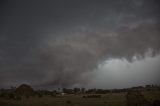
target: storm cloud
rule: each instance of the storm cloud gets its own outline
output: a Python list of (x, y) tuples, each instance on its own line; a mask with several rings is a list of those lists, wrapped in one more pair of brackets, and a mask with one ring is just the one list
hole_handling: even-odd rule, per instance
[[(92, 74), (95, 73), (95, 70), (100, 72), (98, 66), (107, 60), (114, 59), (125, 59), (131, 63), (145, 58), (146, 53), (150, 53), (149, 57), (156, 57), (160, 51), (160, 17), (159, 13), (160, 7), (158, 0), (100, 0), (52, 0), (16, 0), (12, 1), (1, 1), (0, 11), (1, 15), (0, 36), (0, 87), (6, 87), (23, 83), (28, 83), (35, 87), (70, 87), (75, 85), (86, 86), (92, 78)], [(86, 73), (88, 77), (84, 77)], [(160, 75), (160, 72), (156, 73)]]

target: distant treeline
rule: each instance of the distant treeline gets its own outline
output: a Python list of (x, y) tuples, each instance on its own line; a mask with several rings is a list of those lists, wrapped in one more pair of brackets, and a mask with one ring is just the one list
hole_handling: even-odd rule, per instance
[[(137, 91), (141, 91), (148, 90), (146, 91), (153, 90), (160, 90), (160, 86), (156, 85), (150, 85), (134, 87), (130, 88), (118, 89), (94, 89), (96, 88), (92, 89), (78, 88), (69, 89), (67, 88), (63, 88), (61, 89), (59, 88), (56, 90), (51, 91), (47, 90), (34, 90), (31, 86), (26, 84), (23, 84), (18, 87), (12, 87), (9, 89), (0, 89), (0, 97), (3, 98), (10, 99), (21, 100), (23, 98), (29, 98), (30, 96), (34, 96), (43, 97), (45, 95), (49, 95), (53, 97), (57, 96), (57, 95), (74, 94), (99, 94), (116, 93), (124, 92)], [(89, 98), (91, 96), (85, 96)], [(97, 97), (96, 95), (95, 97)]]
[(146, 85), (144, 86), (140, 86), (128, 88), (118, 89), (97, 89), (95, 88), (91, 89), (79, 88), (75, 88), (71, 89), (65, 88), (60, 89), (60, 87), (58, 90), (54, 90), (54, 92), (59, 93), (74, 94), (84, 94), (82, 93), (91, 94), (101, 94), (114, 93), (127, 92), (131, 90), (136, 90), (141, 91), (148, 90), (146, 91), (153, 90), (160, 90), (160, 86), (158, 85)]

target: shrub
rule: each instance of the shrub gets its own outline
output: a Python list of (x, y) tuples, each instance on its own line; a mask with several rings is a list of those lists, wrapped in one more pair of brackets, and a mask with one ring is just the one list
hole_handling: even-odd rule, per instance
[(15, 100), (21, 100), (23, 98), (21, 96), (17, 96), (16, 95)]
[(83, 98), (101, 98), (101, 95), (85, 95), (87, 96), (83, 96)]
[(72, 102), (69, 100), (67, 100), (66, 103), (69, 104)]
[(8, 95), (8, 99), (14, 99), (15, 97), (16, 96), (12, 93), (11, 93), (9, 94)]

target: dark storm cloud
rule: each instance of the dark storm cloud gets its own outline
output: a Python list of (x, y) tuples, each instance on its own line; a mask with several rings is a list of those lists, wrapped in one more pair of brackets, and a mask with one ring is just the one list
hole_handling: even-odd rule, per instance
[(160, 45), (160, 29), (159, 1), (157, 0), (150, 1), (138, 0), (120, 0), (116, 1), (110, 0), (87, 0), (56, 0), (52, 1), (48, 0), (47, 1), (35, 0), (16, 0), (14, 1), (1, 1), (1, 12), (0, 39), (0, 86), (8, 86), (12, 84), (29, 83), (35, 86), (71, 86), (75, 84), (83, 84), (88, 81), (81, 80), (82, 75), (93, 70), (101, 62), (110, 58), (125, 58), (130, 61), (134, 55), (142, 59), (144, 55), (150, 48), (153, 56), (159, 53)]

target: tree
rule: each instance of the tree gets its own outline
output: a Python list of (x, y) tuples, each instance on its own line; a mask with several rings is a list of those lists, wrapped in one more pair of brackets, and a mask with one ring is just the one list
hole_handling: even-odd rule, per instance
[(74, 93), (80, 93), (80, 88), (74, 88)]
[(15, 91), (17, 95), (24, 96), (27, 98), (29, 98), (29, 96), (33, 95), (34, 91), (31, 87), (32, 86), (30, 86), (26, 84), (24, 84), (20, 85), (17, 89), (16, 87), (16, 91)]
[(85, 88), (81, 88), (81, 93), (85, 93)]

